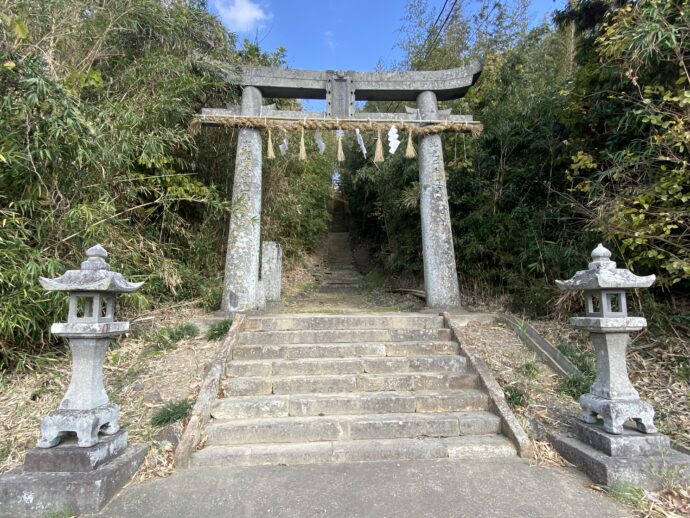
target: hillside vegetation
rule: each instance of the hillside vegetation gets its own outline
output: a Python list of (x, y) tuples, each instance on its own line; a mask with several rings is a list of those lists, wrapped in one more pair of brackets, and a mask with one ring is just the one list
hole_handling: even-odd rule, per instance
[[(554, 282), (584, 267), (590, 251), (602, 240), (613, 250), (615, 260), (639, 274), (657, 274), (656, 302), (666, 304), (667, 321), (688, 330), (687, 296), (690, 291), (690, 171), (690, 72), (690, 2), (670, 0), (612, 1), (583, 0), (570, 2), (568, 9), (557, 14), (555, 23), (527, 30), (525, 2), (485, 2), (477, 14), (468, 15), (459, 4), (443, 18), (424, 0), (409, 1), (402, 45), (407, 57), (401, 69), (440, 69), (465, 65), (476, 59), (484, 61), (483, 75), (465, 99), (443, 104), (483, 122), (485, 130), (478, 140), (461, 134), (444, 138), (447, 180), (458, 270), (465, 290), (479, 288), (510, 296), (512, 310), (542, 317), (553, 312)], [(405, 280), (411, 271), (420, 279), (422, 268), (416, 163), (397, 154), (379, 165), (364, 160), (353, 145), (344, 184), (360, 229), (384, 270)], [(385, 111), (401, 107), (391, 103), (370, 103), (369, 109)], [(659, 316), (647, 299), (648, 312)]]
[[(64, 296), (46, 294), (38, 284), (38, 276), (53, 276), (80, 263), (85, 249), (99, 241), (111, 252), (111, 266), (132, 280), (146, 280), (142, 293), (125, 299), (123, 309), (135, 311), (170, 300), (201, 299), (210, 310), (219, 303), (219, 286), (230, 206), (236, 135), (232, 130), (202, 128), (195, 136), (187, 128), (202, 106), (220, 106), (237, 101), (239, 90), (232, 83), (233, 67), (240, 63), (281, 65), (284, 50), (266, 53), (250, 42), (238, 43), (205, 8), (204, 2), (139, 0), (88, 1), (84, 0), (4, 0), (0, 5), (0, 274), (0, 367), (21, 366), (46, 347), (51, 322), (64, 318)], [(289, 256), (315, 244), (326, 227), (324, 203), (331, 177), (323, 163), (314, 160), (306, 166), (288, 158), (272, 162), (266, 169), (268, 207), (264, 229), (267, 238), (280, 238)], [(271, 203), (279, 194), (282, 202)]]

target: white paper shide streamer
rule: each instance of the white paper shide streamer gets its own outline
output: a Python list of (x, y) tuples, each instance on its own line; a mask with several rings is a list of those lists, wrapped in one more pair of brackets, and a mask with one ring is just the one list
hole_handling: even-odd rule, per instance
[(284, 137), (282, 142), (278, 147), (281, 154), (283, 156), (285, 155), (288, 149), (289, 145), (287, 134), (287, 132), (284, 132)]
[(366, 159), (367, 155), (367, 152), (365, 144), (362, 136), (359, 129), (355, 129), (356, 137), (357, 142), (360, 148), (364, 158)]
[(319, 153), (322, 156), (325, 151), (326, 147), (321, 131), (317, 129), (314, 134), (314, 136)]
[(394, 154), (399, 146), (400, 142), (397, 128), (393, 125), (390, 129), (388, 133), (389, 153)]

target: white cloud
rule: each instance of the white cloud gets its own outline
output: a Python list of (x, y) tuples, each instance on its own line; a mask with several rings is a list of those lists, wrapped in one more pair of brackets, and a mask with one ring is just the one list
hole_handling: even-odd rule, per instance
[(263, 7), (254, 1), (250, 0), (214, 0), (213, 4), (225, 26), (231, 31), (236, 32), (251, 32), (273, 16), (271, 13), (266, 11)]
[(333, 50), (335, 46), (335, 39), (334, 41), (335, 34), (331, 31), (327, 31), (325, 32), (324, 33), (324, 40), (325, 44), (329, 49)]

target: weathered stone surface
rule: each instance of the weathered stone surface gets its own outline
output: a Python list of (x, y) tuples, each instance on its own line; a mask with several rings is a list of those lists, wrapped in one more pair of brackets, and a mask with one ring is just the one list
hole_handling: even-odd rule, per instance
[(621, 435), (613, 435), (604, 431), (601, 423), (589, 424), (578, 421), (574, 424), (576, 437), (586, 444), (612, 457), (626, 457), (656, 455), (661, 455), (671, 450), (671, 443), (669, 437), (659, 433), (647, 434), (626, 427)]
[(377, 440), (346, 441), (333, 443), (333, 461), (338, 462), (361, 462), (366, 461), (423, 459), (447, 457), (447, 451), (442, 442), (434, 439), (421, 440), (407, 439), (383, 439)]
[(228, 396), (242, 396), (259, 395), (272, 394), (272, 384), (270, 380), (262, 377), (248, 378), (229, 378), (223, 382), (223, 389), (227, 397)]
[(289, 359), (318, 358), (366, 357), (367, 356), (377, 356), (385, 354), (386, 346), (380, 343), (343, 343), (337, 344), (301, 345), (285, 346), (285, 357)]
[(244, 446), (211, 446), (193, 454), (192, 462), (196, 466), (210, 466), (229, 465), (238, 466), (307, 464), (328, 462), (332, 459), (333, 442), (328, 442), (263, 444)]
[(507, 438), (497, 435), (492, 436), (467, 436), (455, 438), (447, 438), (441, 440), (447, 449), (448, 457), (456, 459), (458, 458), (495, 457), (512, 457), (516, 456), (516, 451), (515, 447)]
[(401, 356), (399, 357), (367, 358), (363, 359), (364, 368), (364, 372), (371, 374), (377, 374), (408, 371), (410, 360), (406, 357)]
[(654, 411), (652, 406), (638, 398), (634, 399), (614, 399), (602, 398), (593, 394), (585, 394), (580, 397), (580, 404), (582, 408), (579, 418), (583, 421), (589, 423), (595, 423), (599, 414), (603, 419), (603, 427), (606, 432), (614, 434), (622, 434), (624, 430), (624, 424), (629, 420), (634, 420), (639, 431), (646, 433), (656, 433), (656, 428), (653, 423)]
[(448, 329), (353, 329), (349, 330), (341, 329), (337, 330), (307, 330), (287, 331), (241, 332), (239, 339), (239, 345), (269, 345), (341, 343), (398, 341), (429, 340), (450, 340), (450, 335)]
[(98, 512), (131, 478), (141, 464), (147, 449), (145, 445), (131, 445), (120, 455), (113, 458), (108, 462), (91, 471), (74, 473), (56, 472), (26, 472), (19, 469), (0, 475), (0, 517), (28, 517), (43, 516), (53, 513), (71, 513), (77, 515)]
[(154, 439), (160, 443), (166, 443), (170, 445), (174, 448), (178, 445), (182, 436), (184, 430), (180, 422), (175, 422), (161, 429), (155, 434)]
[(248, 376), (250, 377), (271, 376), (273, 371), (273, 365), (270, 360), (264, 361), (245, 361), (233, 360), (226, 365), (226, 375), (229, 377), (237, 377)]
[(413, 357), (409, 358), (409, 369), (412, 371), (424, 371), (428, 372), (433, 371), (454, 372), (456, 373), (465, 371), (466, 367), (466, 358), (459, 356), (447, 355), (445, 356), (431, 356)]
[[(463, 345), (460, 352), (467, 358), (468, 370), (476, 373), (479, 379), (479, 384), (487, 394), (487, 398), (490, 403), (490, 410), (501, 417), (501, 432), (508, 437), (516, 448), (520, 457), (529, 458), (533, 456), (533, 448), (532, 443), (505, 400), (505, 396), (503, 390), (494, 377), (485, 362), (475, 351)], [(445, 312), (444, 317), (446, 323), (457, 337), (460, 324), (456, 323), (456, 316)]]
[[(262, 139), (260, 129), (242, 128), (239, 132), (235, 165), (232, 201), (235, 210), (231, 216), (226, 260), (221, 312), (230, 313), (253, 310), (257, 302), (257, 286), (259, 278), (260, 234), (262, 170)], [(245, 86), (242, 95), (242, 115), (259, 115), (261, 111), (262, 95), (260, 90), (252, 86)]]
[(211, 416), (217, 419), (240, 419), (288, 416), (289, 400), (287, 396), (256, 396), (254, 397), (240, 397), (221, 399), (216, 401), (212, 407)]
[[(276, 331), (366, 329), (401, 329), (405, 328), (422, 329), (437, 329), (444, 328), (442, 316), (432, 314), (426, 315), (398, 313), (363, 313), (348, 315), (314, 314), (297, 314), (248, 317), (245, 329), (253, 331)], [(361, 275), (353, 273), (350, 279), (360, 279)]]
[(373, 439), (385, 439), (431, 437), (443, 437), (460, 435), (458, 419), (451, 415), (445, 414), (401, 414), (397, 415), (374, 415), (351, 418), (346, 424), (349, 430), (345, 437), (352, 440)]
[[(233, 396), (230, 390), (225, 390), (225, 399), (216, 402), (212, 411), (216, 420), (208, 429), (208, 445), (219, 458), (211, 459), (212, 454), (200, 452), (197, 462), (235, 465), (357, 461), (382, 459), (437, 458), (472, 456), (514, 455), (515, 451), (508, 440), (494, 438), (502, 429), (502, 419), (488, 411), (490, 399), (478, 386), (478, 376), (467, 369), (468, 358), (457, 355), (458, 345), (436, 315), (412, 314), (401, 316), (320, 315), (257, 317), (234, 350), (235, 356), (251, 358), (243, 360), (232, 359), (226, 371), (232, 375), (224, 386), (244, 395), (252, 392), (243, 388), (248, 383), (257, 383), (266, 396)], [(460, 440), (475, 435), (489, 436), (478, 442)], [(324, 461), (324, 443), (329, 443), (332, 451)], [(324, 343), (319, 340), (351, 340)], [(333, 325), (333, 330), (322, 319)]]
[(242, 444), (307, 442), (337, 440), (342, 436), (343, 432), (337, 419), (321, 417), (310, 417), (306, 418), (280, 418), (253, 420), (221, 422), (213, 424), (207, 428), (208, 439), (206, 444), (211, 445), (223, 444), (228, 445)]
[(271, 241), (262, 242), (261, 267), (261, 278), (263, 283), (264, 295), (265, 301), (269, 303), (274, 302), (278, 302), (281, 300), (282, 272), (282, 248), (279, 243)]
[[(422, 223), (422, 238), (424, 265), (424, 276), (427, 306), (434, 308), (456, 308), (460, 306), (459, 288), (450, 220), (441, 135), (435, 134), (420, 137), (418, 158), (420, 193), (420, 208)], [(421, 118), (434, 119), (437, 113), (437, 100), (433, 91), (424, 91), (417, 96), (417, 104)]]
[(278, 394), (293, 394), (326, 393), (351, 392), (357, 389), (356, 375), (335, 375), (333, 376), (299, 376), (273, 379), (273, 393)]
[(458, 420), (460, 435), (478, 435), (497, 434), (501, 433), (502, 423), (501, 418), (492, 412), (484, 411), (471, 411), (456, 413), (454, 415)]
[(456, 342), (448, 341), (442, 341), (426, 342), (418, 341), (416, 342), (407, 342), (387, 343), (385, 346), (385, 355), (389, 357), (402, 356), (417, 356), (426, 354), (437, 355), (457, 355), (459, 351), (459, 346)]
[(278, 345), (270, 345), (242, 346), (236, 345), (231, 352), (233, 360), (248, 360), (271, 359), (280, 359), (287, 358), (288, 348)]
[(362, 414), (387, 413), (406, 413), (415, 411), (415, 396), (410, 393), (403, 393), (388, 392), (384, 393), (365, 393), (318, 395), (320, 394), (292, 396), (289, 403), (289, 415), (294, 416), (327, 415)]
[[(53, 279), (39, 277), (39, 281), (42, 287), (48, 291), (77, 292), (83, 293), (88, 292), (92, 294), (99, 292), (116, 293), (132, 293), (137, 291), (144, 283), (131, 283), (125, 280), (121, 274), (111, 271), (109, 266), (105, 259), (108, 255), (107, 251), (99, 244), (86, 250), (87, 260), (81, 263), (81, 270), (69, 270), (57, 278)], [(98, 315), (84, 315), (81, 320), (92, 320), (96, 322)]]
[(642, 317), (608, 318), (588, 317), (573, 317), (569, 320), (572, 326), (593, 333), (625, 333), (637, 331), (645, 328), (647, 324), (646, 319)]
[(690, 456), (671, 450), (662, 455), (650, 455), (634, 457), (611, 457), (574, 438), (554, 434), (549, 436), (549, 440), (557, 451), (570, 462), (578, 466), (594, 483), (610, 486), (620, 481), (625, 481), (634, 485), (643, 487), (649, 490), (658, 490), (668, 485), (670, 477), (674, 478), (674, 482), (681, 485), (690, 485)]
[(348, 71), (344, 72), (328, 70), (319, 71), (256, 66), (244, 66), (241, 71), (240, 84), (258, 86), (267, 97), (274, 97), (308, 99), (326, 99), (329, 81), (335, 78), (349, 78), (356, 100), (381, 100), (388, 101), (395, 100), (414, 101), (420, 93), (428, 90), (436, 92), (440, 100), (456, 99), (463, 96), (478, 79), (482, 69), (482, 65), (474, 64), (467, 67), (433, 71), (395, 72), (362, 72)]
[(474, 410), (488, 410), (489, 399), (486, 393), (479, 390), (470, 389), (439, 392), (422, 391), (415, 393), (417, 412), (458, 412)]
[(37, 448), (31, 449), (26, 452), (23, 468), (24, 472), (82, 472), (91, 471), (121, 453), (127, 448), (127, 431), (121, 430), (111, 436), (105, 436), (96, 444), (90, 447), (79, 447), (75, 437), (70, 437), (54, 448)]
[(557, 280), (556, 284), (562, 290), (593, 290), (627, 288), (641, 288), (650, 287), (655, 281), (656, 277), (652, 275), (640, 277), (634, 274), (628, 269), (618, 269), (615, 262), (610, 260), (611, 252), (600, 243), (592, 252), (592, 260), (589, 264), (587, 270), (578, 271), (571, 279), (564, 281)]
[(357, 358), (345, 358), (343, 359), (304, 359), (281, 361), (274, 361), (272, 366), (274, 375), (284, 376), (307, 375), (317, 375), (356, 374), (364, 372), (364, 360)]
[(118, 419), (119, 413), (119, 407), (115, 404), (106, 404), (90, 410), (75, 410), (59, 409), (50, 413), (41, 419), (41, 434), (38, 445), (39, 448), (51, 448), (60, 443), (62, 439), (66, 437), (68, 432), (76, 432), (79, 447), (90, 447), (99, 442), (99, 433), (110, 435), (116, 433), (119, 429)]
[(79, 410), (89, 410), (104, 405), (109, 402), (103, 383), (103, 371), (102, 367), (110, 338), (70, 338), (69, 343), (72, 355), (72, 374), (69, 387), (60, 404), (60, 409)]

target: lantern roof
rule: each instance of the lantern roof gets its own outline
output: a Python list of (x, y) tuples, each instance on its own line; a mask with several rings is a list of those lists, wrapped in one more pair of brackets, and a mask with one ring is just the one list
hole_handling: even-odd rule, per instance
[(69, 270), (59, 277), (52, 279), (40, 277), (39, 282), (44, 289), (51, 291), (83, 292), (87, 291), (92, 292), (131, 293), (136, 292), (144, 283), (132, 283), (128, 281), (119, 273), (110, 271), (109, 264), (104, 260), (109, 254), (99, 243), (86, 251), (87, 260), (82, 262), (80, 270)]
[(579, 271), (570, 279), (564, 281), (556, 280), (557, 287), (562, 290), (586, 290), (609, 289), (640, 288), (650, 287), (656, 280), (655, 275), (643, 276), (637, 276), (628, 269), (619, 269), (614, 261), (610, 260), (611, 252), (600, 243), (592, 252), (591, 261), (588, 265), (588, 269)]

